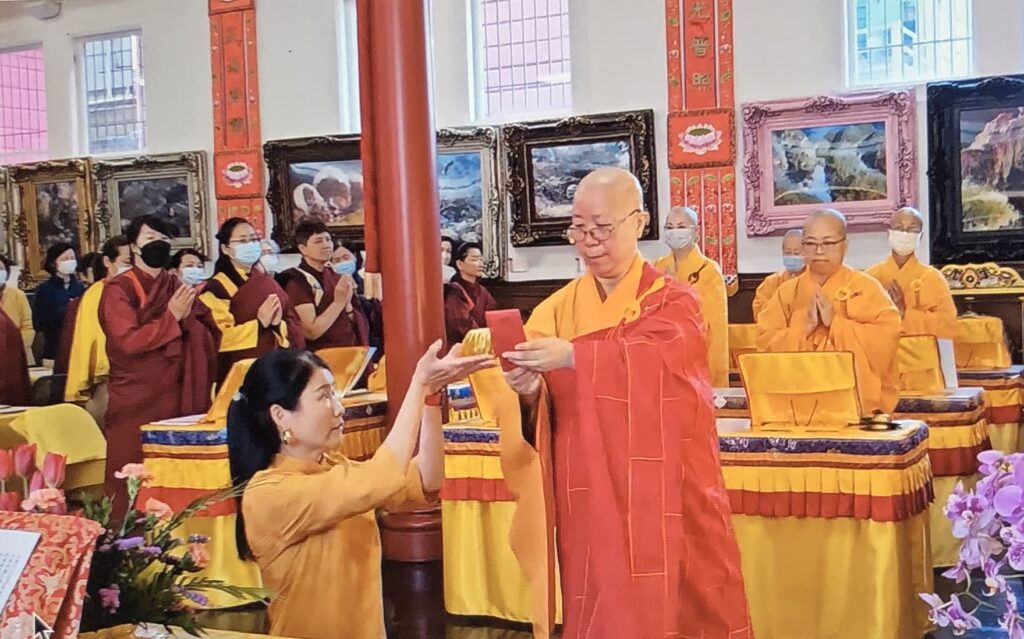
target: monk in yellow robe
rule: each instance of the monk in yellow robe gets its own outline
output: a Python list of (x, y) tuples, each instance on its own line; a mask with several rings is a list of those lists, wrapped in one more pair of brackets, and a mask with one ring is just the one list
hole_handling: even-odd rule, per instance
[(803, 274), (781, 285), (758, 319), (758, 348), (762, 351), (848, 351), (853, 353), (862, 411), (892, 413), (899, 397), (896, 355), (901, 325), (899, 312), (883, 288), (875, 279), (843, 264), (847, 248), (847, 225), (844, 216), (836, 210), (822, 210), (810, 215), (804, 225), (802, 243), (807, 269)]
[(752, 307), (754, 322), (782, 284), (804, 273), (805, 267), (802, 245), (803, 234), (801, 229), (791, 229), (785, 233), (782, 240), (783, 270), (768, 276), (756, 289)]
[(663, 231), (665, 240), (672, 252), (654, 262), (654, 268), (694, 288), (697, 294), (708, 337), (708, 361), (711, 377), (713, 387), (729, 387), (728, 323), (727, 292), (720, 266), (714, 261), (704, 256), (695, 241), (699, 231), (697, 212), (688, 207), (675, 207), (668, 214)]
[(109, 374), (109, 362), (106, 350), (106, 337), (99, 323), (99, 313), (100, 301), (106, 282), (131, 269), (130, 244), (125, 236), (120, 235), (109, 239), (102, 246), (100, 255), (92, 269), (97, 281), (88, 288), (78, 305), (74, 325), (65, 390), (65, 401), (70, 402), (84, 403), (86, 409), (102, 428), (108, 401), (107, 379)]
[(947, 281), (938, 269), (920, 262), (915, 254), (923, 232), (923, 216), (913, 208), (905, 207), (894, 212), (891, 219), (888, 240), (892, 253), (884, 261), (867, 269), (866, 273), (881, 283), (902, 315), (902, 332), (906, 335), (931, 335), (941, 339), (955, 339), (957, 311)]
[[(522, 492), (513, 526), (512, 545), (528, 576), (539, 572), (522, 558), (538, 560), (533, 550), (518, 545), (517, 535), (530, 527), (548, 524), (547, 548), (552, 544), (551, 528), (557, 527), (557, 549), (564, 606), (563, 639), (649, 639), (653, 637), (694, 637), (744, 639), (752, 637), (737, 547), (721, 471), (707, 364), (704, 324), (694, 290), (655, 270), (636, 251), (647, 220), (640, 184), (627, 170), (605, 168), (584, 177), (575, 194), (569, 235), (588, 271), (538, 305), (526, 327), (530, 340), (501, 355), (516, 366), (505, 379), (518, 394), (532, 434), (543, 471), (533, 476), (548, 506), (525, 516)], [(522, 478), (505, 472), (510, 486), (523, 486)], [(550, 629), (534, 624), (534, 637), (547, 637)], [(509, 443), (502, 432), (503, 468)]]

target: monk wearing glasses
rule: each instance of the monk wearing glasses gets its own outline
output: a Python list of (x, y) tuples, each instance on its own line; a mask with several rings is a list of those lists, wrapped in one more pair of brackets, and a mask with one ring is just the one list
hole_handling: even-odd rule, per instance
[(875, 411), (891, 413), (896, 405), (899, 393), (896, 354), (901, 328), (900, 313), (882, 285), (871, 276), (846, 266), (844, 260), (848, 246), (846, 219), (840, 212), (828, 209), (812, 213), (804, 223), (802, 245), (806, 268), (803, 274), (782, 284), (757, 319), (759, 350), (772, 352), (787, 351), (848, 351), (853, 353), (862, 410), (868, 413)]

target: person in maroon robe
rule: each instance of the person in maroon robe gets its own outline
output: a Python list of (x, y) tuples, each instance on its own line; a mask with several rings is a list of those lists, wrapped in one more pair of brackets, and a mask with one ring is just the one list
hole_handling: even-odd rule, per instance
[(302, 261), (299, 266), (284, 272), (285, 289), (301, 321), (308, 348), (313, 351), (332, 347), (369, 346), (369, 322), (363, 307), (356, 298), (356, 281), (357, 263), (354, 255), (346, 250), (339, 260), (332, 262), (334, 244), (326, 225), (318, 218), (305, 218), (298, 223), (295, 234), (297, 247), (302, 255)]
[(224, 379), (234, 363), (243, 359), (256, 358), (279, 348), (305, 349), (306, 344), (301, 320), (287, 295), (274, 279), (261, 268), (255, 268), (262, 256), (262, 248), (256, 230), (248, 221), (237, 217), (226, 220), (216, 235), (220, 243), (220, 256), (215, 263), (214, 274), (200, 295), (200, 300), (210, 309), (222, 335), (218, 358), (218, 383)]
[(0, 308), (0, 366), (4, 372), (0, 376), (0, 404), (24, 406), (29, 404), (31, 393), (31, 386), (26, 355), (19, 326)]
[(107, 494), (115, 497), (115, 513), (122, 514), (127, 505), (126, 484), (113, 476), (124, 464), (143, 462), (140, 426), (163, 419), (203, 413), (210, 408), (220, 333), (209, 309), (197, 299), (193, 289), (165, 270), (171, 258), (170, 229), (155, 215), (146, 215), (133, 219), (125, 234), (131, 245), (133, 267), (123, 275), (109, 280), (105, 285), (100, 302), (99, 321), (106, 338), (106, 349), (110, 364), (109, 381), (109, 401), (105, 421), (108, 447), (105, 482)]
[(457, 272), (444, 288), (445, 317), (446, 331), (449, 344), (460, 343), (469, 331), (486, 326), (486, 312), (497, 309), (498, 305), (493, 296), (479, 281), (483, 273), (483, 259), (481, 246), (477, 243), (467, 242), (459, 246), (453, 255), (453, 261)]

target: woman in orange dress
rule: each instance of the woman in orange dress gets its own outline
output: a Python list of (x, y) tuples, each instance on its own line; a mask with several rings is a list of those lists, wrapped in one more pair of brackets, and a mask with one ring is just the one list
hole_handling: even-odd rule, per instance
[(265, 587), (274, 595), (269, 610), (271, 634), (299, 639), (377, 639), (385, 637), (382, 596), (381, 547), (375, 512), (380, 507), (392, 512), (423, 506), (440, 489), (444, 467), (439, 395), (446, 384), (493, 364), (489, 356), (460, 357), (458, 345), (443, 358), (437, 357), (441, 344), (438, 340), (420, 360), (391, 431), (371, 460), (359, 463), (332, 453), (340, 447), (344, 411), (328, 365), (312, 353), (278, 349), (255, 361), (228, 413), (228, 443), (231, 472), (236, 483), (249, 481), (240, 499), (236, 538), (241, 557), (257, 561)]

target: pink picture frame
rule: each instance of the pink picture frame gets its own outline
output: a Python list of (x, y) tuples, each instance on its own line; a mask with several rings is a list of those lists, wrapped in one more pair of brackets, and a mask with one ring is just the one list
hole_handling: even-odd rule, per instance
[(778, 235), (799, 226), (809, 213), (824, 208), (834, 208), (845, 214), (852, 231), (864, 231), (884, 228), (895, 208), (917, 205), (918, 183), (916, 142), (916, 98), (913, 89), (894, 89), (779, 101), (744, 104), (742, 108), (743, 169), (746, 197), (746, 227), (748, 237)]

